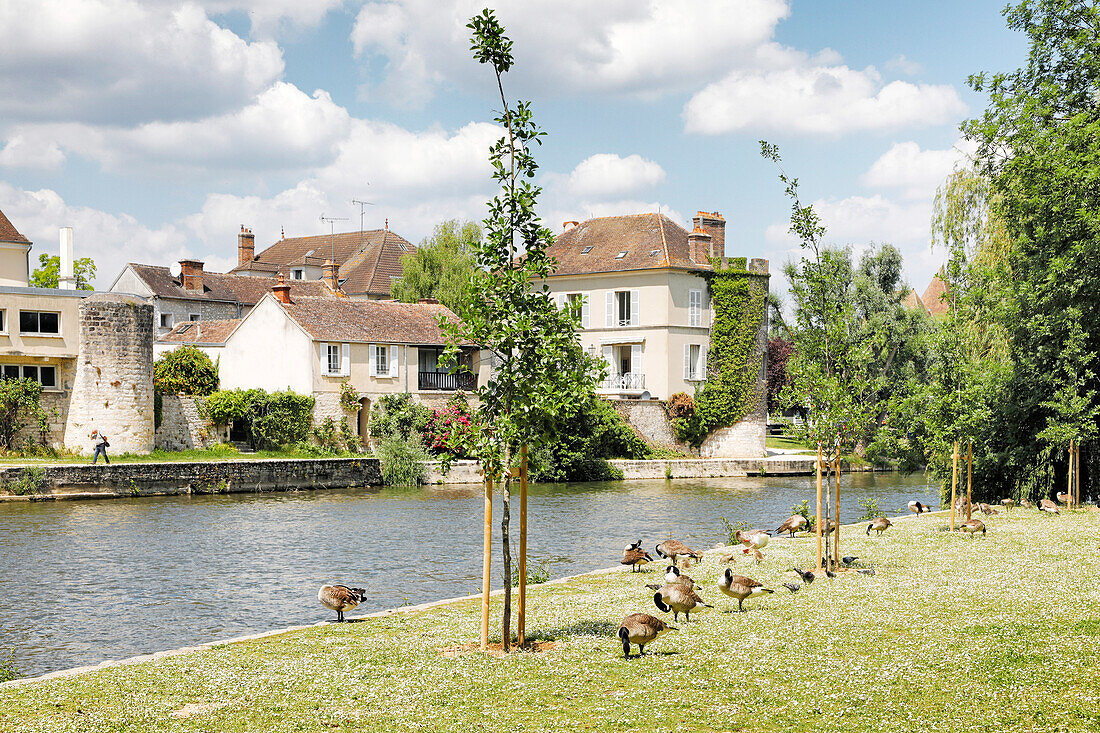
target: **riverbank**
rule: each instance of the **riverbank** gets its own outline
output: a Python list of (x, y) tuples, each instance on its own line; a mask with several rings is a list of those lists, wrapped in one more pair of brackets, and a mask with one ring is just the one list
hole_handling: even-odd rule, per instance
[[(722, 568), (714, 553), (691, 573), (714, 608), (650, 645), (646, 657), (624, 660), (614, 632), (620, 617), (634, 610), (657, 614), (645, 582), (653, 582), (657, 572), (594, 574), (530, 588), (528, 619), (532, 638), (555, 643), (549, 651), (500, 658), (446, 650), (476, 640), (480, 603), (475, 599), (456, 600), (426, 609), (309, 628), (70, 677), (0, 687), (0, 728), (25, 731), (194, 730), (315, 730), (329, 728), (392, 730), (546, 729), (615, 731), (645, 729), (706, 730), (1095, 730), (1100, 702), (1100, 596), (1088, 579), (1100, 571), (1095, 543), (1080, 540), (1099, 534), (1100, 513), (1084, 510), (1057, 517), (1019, 510), (986, 519), (990, 534), (970, 539), (945, 532), (946, 515), (926, 515), (897, 523), (881, 538), (865, 536), (862, 525), (844, 528), (842, 550), (877, 570), (873, 577), (849, 572), (834, 580), (822, 578), (792, 594), (780, 587), (793, 563), (809, 564), (814, 539), (771, 540), (762, 566), (741, 560), (735, 568), (781, 591), (747, 603), (748, 613), (724, 613), (734, 604), (715, 591)], [(494, 628), (501, 601), (494, 599)]]
[[(87, 463), (35, 464), (0, 467), (0, 501), (30, 501), (194, 494), (298, 491), (328, 488), (379, 486), (382, 480), (378, 458), (369, 455), (333, 458), (239, 458), (195, 461), (131, 462), (91, 465)], [(814, 456), (779, 454), (757, 459), (658, 459), (646, 460), (612, 459), (607, 462), (622, 473), (625, 480), (743, 477), (754, 476), (806, 476), (814, 474)], [(425, 463), (427, 484), (475, 484), (481, 480), (477, 461), (455, 461), (447, 474), (440, 472), (438, 462)], [(846, 473), (876, 470), (871, 467), (844, 463), (841, 470)]]

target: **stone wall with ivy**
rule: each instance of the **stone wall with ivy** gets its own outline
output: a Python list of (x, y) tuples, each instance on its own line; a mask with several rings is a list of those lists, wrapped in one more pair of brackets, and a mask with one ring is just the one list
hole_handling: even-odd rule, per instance
[(158, 450), (176, 451), (207, 448), (217, 443), (225, 437), (202, 416), (201, 404), (204, 398), (182, 395), (158, 395), (159, 415), (155, 431), (155, 446)]

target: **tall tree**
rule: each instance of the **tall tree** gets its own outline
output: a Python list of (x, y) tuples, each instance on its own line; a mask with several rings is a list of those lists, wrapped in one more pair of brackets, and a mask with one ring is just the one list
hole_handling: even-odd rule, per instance
[[(56, 255), (52, 256), (46, 253), (41, 253), (39, 258), (40, 266), (31, 273), (30, 283), (33, 287), (48, 288), (58, 288), (60, 280), (60, 257)], [(92, 282), (96, 275), (96, 266), (93, 260), (88, 257), (74, 259), (74, 275), (76, 279), (76, 289), (83, 290), (93, 290)]]
[(449, 342), (447, 356), (453, 361), (463, 343), (475, 343), (492, 355), (493, 369), (488, 381), (478, 387), (474, 429), (467, 434), (465, 449), (480, 461), (487, 481), (503, 484), (502, 546), (505, 583), (502, 640), (505, 651), (511, 645), (511, 594), (510, 499), (515, 461), (522, 448), (543, 446), (559, 427), (562, 416), (575, 413), (592, 392), (606, 370), (604, 363), (584, 352), (579, 339), (580, 303), (560, 310), (551, 297), (545, 280), (554, 270), (554, 261), (546, 251), (554, 235), (540, 224), (535, 208), (541, 188), (532, 182), (538, 168), (532, 149), (545, 133), (534, 124), (530, 102), (510, 103), (503, 90), (503, 75), (513, 67), (512, 44), (492, 11), (487, 9), (470, 21), (473, 58), (493, 68), (502, 111), (495, 119), (505, 133), (489, 150), (489, 159), (499, 192), (489, 203), (489, 215), (484, 221), (485, 237), (473, 249), (477, 267), (493, 276), (467, 280), (468, 302), (460, 322), (441, 321)]
[(422, 241), (416, 251), (402, 256), (402, 275), (391, 284), (392, 297), (405, 302), (414, 302), (423, 298), (434, 298), (461, 316), (466, 305), (467, 281), (482, 274), (476, 267), (475, 251), (482, 238), (481, 228), (475, 223), (450, 219), (437, 224), (431, 236)]

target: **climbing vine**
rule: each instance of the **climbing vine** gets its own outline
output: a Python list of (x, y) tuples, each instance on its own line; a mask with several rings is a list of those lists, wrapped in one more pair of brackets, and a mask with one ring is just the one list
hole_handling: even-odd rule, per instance
[(758, 347), (758, 336), (764, 315), (769, 275), (748, 271), (745, 258), (731, 258), (725, 268), (715, 261), (713, 272), (706, 274), (712, 305), (713, 320), (707, 362), (707, 381), (696, 395), (694, 416), (678, 425), (680, 437), (698, 446), (713, 429), (734, 425), (748, 414), (759, 397), (763, 352)]

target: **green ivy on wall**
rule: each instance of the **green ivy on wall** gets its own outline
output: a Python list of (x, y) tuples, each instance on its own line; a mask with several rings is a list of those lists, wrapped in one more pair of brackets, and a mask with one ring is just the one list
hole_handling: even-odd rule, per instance
[(759, 397), (759, 378), (764, 353), (758, 346), (758, 336), (764, 315), (769, 276), (763, 273), (749, 272), (745, 258), (730, 258), (726, 267), (714, 260), (714, 271), (706, 274), (711, 300), (713, 317), (707, 361), (707, 381), (695, 396), (696, 406), (695, 417), (685, 437), (698, 446), (712, 430), (734, 425), (749, 413)]

